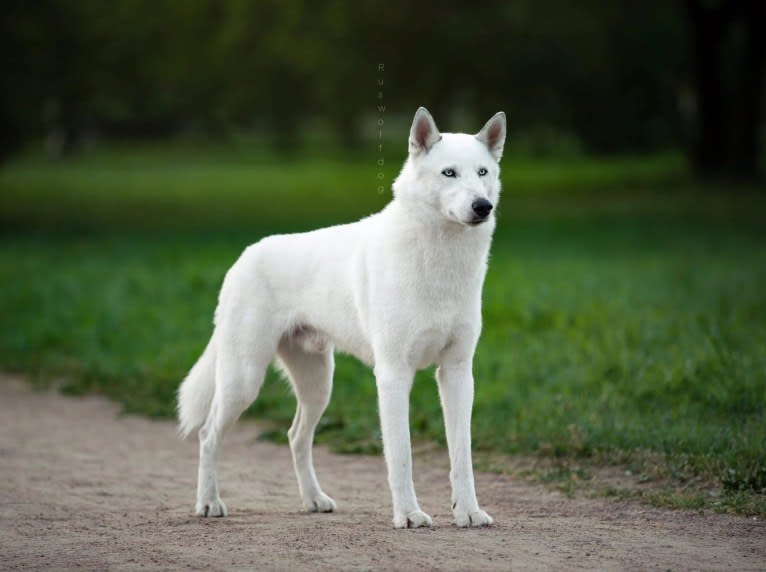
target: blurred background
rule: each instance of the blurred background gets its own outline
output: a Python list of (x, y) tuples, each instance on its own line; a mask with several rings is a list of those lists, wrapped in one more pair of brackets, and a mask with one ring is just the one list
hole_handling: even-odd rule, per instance
[[(0, 105), (0, 366), (40, 381), (63, 378), (68, 392), (100, 391), (123, 403), (127, 411), (171, 417), (175, 388), (208, 340), (216, 295), (222, 276), (244, 247), (269, 233), (302, 230), (356, 219), (382, 208), (406, 152), (409, 124), (417, 106), (428, 106), (442, 131), (476, 131), (499, 109), (508, 114), (509, 132), (502, 165), (504, 192), (485, 296), (485, 332), (477, 357), (476, 447), (487, 454), (522, 453), (559, 462), (554, 481), (587, 480), (589, 467), (605, 463), (627, 467), (645, 483), (672, 483), (674, 491), (631, 489), (659, 503), (766, 514), (766, 224), (764, 166), (765, 3), (759, 0), (434, 2), (197, 0), (193, 2), (7, 0), (0, 25), (4, 80)], [(317, 437), (346, 452), (380, 450), (372, 374), (351, 359), (338, 358), (335, 397)], [(413, 434), (444, 443), (435, 389), (427, 371), (413, 389)], [(252, 412), (275, 424), (274, 439), (283, 434), (295, 405), (283, 383), (269, 383)]]
[(574, 4), (560, 0), (409, 5), (375, 1), (354, 2), (236, 1), (155, 2), (127, 0), (108, 5), (101, 2), (44, 0), (34, 3), (12, 0), (6, 4), (2, 31), (5, 59), (2, 110), (3, 156), (43, 139), (50, 156), (59, 157), (104, 140), (190, 138), (229, 140), (238, 136), (264, 136), (281, 151), (298, 151), (310, 132), (321, 132), (346, 149), (357, 149), (374, 114), (377, 63), (385, 64), (385, 103), (390, 114), (409, 116), (418, 104), (426, 104), (444, 123), (470, 123), (500, 107), (509, 111), (513, 148), (531, 153), (556, 155), (607, 154), (684, 150), (699, 172), (727, 172), (740, 178), (754, 177), (760, 164), (763, 135), (764, 5), (757, 1), (651, 1), (639, 3), (591, 0)]

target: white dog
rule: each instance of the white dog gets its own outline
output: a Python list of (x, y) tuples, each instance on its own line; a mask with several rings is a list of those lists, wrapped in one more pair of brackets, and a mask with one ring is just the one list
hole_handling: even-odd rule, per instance
[(184, 436), (199, 427), (200, 453), (196, 513), (202, 516), (226, 516), (226, 508), (219, 495), (216, 458), (224, 433), (257, 397), (267, 367), (275, 358), (288, 375), (297, 398), (297, 411), (288, 435), (303, 504), (310, 511), (327, 512), (335, 510), (335, 502), (322, 491), (313, 467), (312, 447), (315, 428), (328, 403), (331, 392), (335, 350), (349, 353), (375, 369), (385, 457), (393, 502), (395, 528), (431, 526), (431, 518), (421, 510), (414, 491), (408, 416), (409, 395), (415, 371), (435, 364), (451, 462), (452, 508), (457, 526), (489, 526), (493, 519), (478, 506), (472, 468), (470, 427), (474, 387), (472, 360), (481, 329), (481, 294), (500, 191), (499, 166), (506, 134), (505, 113), (496, 113), (477, 135), (440, 133), (427, 109), (421, 107), (415, 114), (409, 137), (409, 156), (393, 185), (394, 198), (381, 212), (354, 223), (298, 234), (271, 236), (247, 248), (225, 277), (219, 298), (213, 337), (179, 389), (180, 430)]

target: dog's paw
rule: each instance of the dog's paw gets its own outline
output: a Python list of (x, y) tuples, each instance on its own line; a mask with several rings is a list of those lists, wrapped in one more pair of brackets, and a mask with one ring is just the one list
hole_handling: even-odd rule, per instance
[(464, 511), (454, 510), (455, 522), (458, 527), (485, 527), (493, 525), (493, 519), (484, 511), (477, 508), (476, 510), (468, 511)]
[(393, 522), (395, 528), (409, 528), (432, 527), (432, 520), (429, 515), (420, 510), (416, 510), (405, 514), (396, 515)]
[(227, 509), (222, 500), (219, 498), (211, 501), (198, 502), (196, 508), (196, 515), (203, 517), (223, 517), (227, 516)]
[(312, 498), (304, 501), (304, 505), (309, 512), (319, 512), (324, 513), (336, 511), (336, 505), (332, 498), (321, 492), (319, 492)]

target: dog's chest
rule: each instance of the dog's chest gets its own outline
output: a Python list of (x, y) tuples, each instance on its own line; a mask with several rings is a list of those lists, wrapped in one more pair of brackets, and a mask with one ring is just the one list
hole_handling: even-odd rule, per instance
[(387, 314), (383, 319), (390, 328), (386, 335), (407, 357), (408, 363), (418, 369), (437, 363), (444, 350), (465, 334), (471, 335), (480, 328), (480, 295), (486, 266), (485, 258), (467, 261), (456, 252), (445, 254), (434, 248), (433, 252), (420, 253), (414, 252), (407, 259), (399, 261), (397, 274), (381, 297), (386, 302), (375, 306)]
[(409, 309), (407, 320), (400, 325), (405, 329), (398, 338), (404, 342), (409, 362), (417, 368), (423, 368), (435, 363), (443, 352), (464, 330), (469, 329), (470, 324), (477, 316), (473, 310), (472, 301), (467, 292), (442, 284), (437, 285), (429, 284), (416, 290), (414, 296), (407, 305)]

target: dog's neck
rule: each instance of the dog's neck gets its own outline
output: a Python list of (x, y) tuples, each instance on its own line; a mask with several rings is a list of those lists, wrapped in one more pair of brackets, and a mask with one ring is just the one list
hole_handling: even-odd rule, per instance
[(389, 241), (402, 244), (401, 252), (411, 259), (419, 259), (427, 264), (431, 260), (435, 266), (452, 265), (455, 269), (459, 268), (466, 278), (476, 272), (484, 273), (495, 223), (494, 216), (486, 222), (476, 227), (472, 227), (448, 220), (431, 209), (420, 205), (416, 207), (395, 197), (384, 210), (385, 215), (393, 218), (395, 222), (387, 233)]

